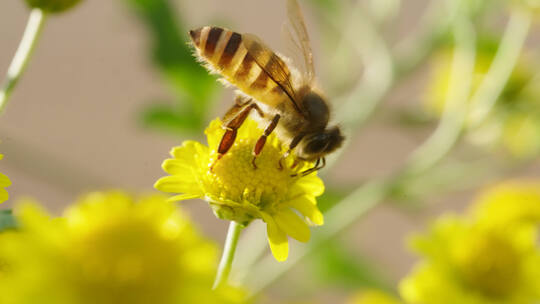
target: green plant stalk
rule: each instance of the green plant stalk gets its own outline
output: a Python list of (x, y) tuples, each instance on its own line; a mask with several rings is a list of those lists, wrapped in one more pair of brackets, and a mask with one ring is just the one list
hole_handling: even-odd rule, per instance
[(222, 256), (217, 272), (213, 286), (214, 290), (227, 283), (228, 279), (231, 269), (239, 237), (243, 227), (235, 221), (231, 221), (229, 226)]
[[(330, 239), (348, 227), (394, 193), (395, 189), (399, 188), (401, 184), (411, 177), (419, 177), (420, 173), (419, 168), (423, 171), (430, 169), (424, 165), (419, 167), (414, 163), (419, 160), (414, 153), (402, 170), (387, 178), (373, 181), (362, 186), (351, 194), (329, 211), (326, 215), (326, 225), (312, 241), (308, 247), (297, 248), (296, 253), (286, 264), (277, 266), (268, 258), (264, 259), (252, 272), (257, 273), (265, 273), (259, 278), (251, 277), (252, 290), (255, 295), (274, 282), (299, 262), (303, 258), (324, 244), (326, 240)], [(469, 34), (475, 31), (469, 21), (465, 19), (456, 22), (454, 29), (457, 47), (455, 52), (450, 91), (456, 92), (448, 95), (445, 112), (452, 112), (444, 116), (434, 134), (417, 150), (421, 156), (427, 153), (436, 153), (437, 159), (433, 158), (429, 163), (430, 167), (436, 165), (455, 145), (464, 120), (458, 115), (466, 105), (467, 97), (470, 91), (472, 78), (466, 78), (459, 81), (460, 77), (464, 74), (472, 75), (475, 61), (475, 35)]]
[(24, 33), (21, 41), (13, 59), (8, 69), (6, 79), (0, 91), (0, 114), (4, 112), (9, 99), (13, 90), (24, 72), (33, 53), (37, 42), (42, 32), (46, 18), (46, 13), (37, 8), (32, 10)]
[[(352, 16), (359, 20), (354, 25), (345, 27), (356, 29), (361, 28), (361, 39), (356, 38), (350, 39), (356, 42), (354, 46), (364, 59), (366, 65), (363, 79), (350, 94), (337, 100), (337, 104), (341, 104), (341, 110), (336, 113), (337, 119), (344, 125), (346, 134), (350, 137), (365, 125), (378, 109), (387, 94), (406, 76), (413, 72), (420, 63), (432, 53), (441, 37), (451, 30), (451, 26), (455, 21), (455, 14), (440, 16), (437, 12), (440, 3), (432, 2), (419, 23), (418, 28), (411, 36), (401, 41), (395, 50), (391, 50), (374, 24), (368, 22), (367, 16), (363, 16), (361, 11)], [(327, 167), (332, 167), (340, 157), (350, 142), (346, 141), (342, 148), (328, 157)]]
[(486, 119), (508, 81), (515, 66), (519, 59), (520, 54), (527, 37), (533, 19), (530, 11), (516, 8), (511, 14), (506, 30), (497, 53), (484, 80), (470, 101), (474, 106), (468, 118), (469, 127), (474, 128), (479, 126)]
[(474, 34), (474, 27), (464, 18), (456, 23), (454, 33), (456, 44), (452, 62), (452, 69), (448, 91), (442, 116), (438, 126), (431, 136), (418, 148), (414, 152), (405, 167), (404, 172), (406, 176), (421, 174), (433, 167), (448, 154), (457, 143), (462, 133), (468, 108), (467, 103), (472, 87), (473, 78), (476, 56), (476, 38)]

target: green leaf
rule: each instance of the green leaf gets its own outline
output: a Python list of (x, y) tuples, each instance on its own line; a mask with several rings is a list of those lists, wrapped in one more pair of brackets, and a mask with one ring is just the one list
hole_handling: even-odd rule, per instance
[(12, 213), (12, 210), (8, 209), (9, 210), (0, 210), (0, 232), (10, 229), (14, 229), (18, 226), (17, 225), (15, 218)]
[(388, 291), (392, 291), (390, 285), (382, 278), (374, 267), (375, 263), (358, 253), (353, 253), (336, 240), (332, 240), (319, 248), (312, 258), (313, 265), (318, 277), (324, 285), (332, 284), (339, 287), (356, 290), (363, 288), (370, 288)]
[(431, 115), (426, 112), (417, 109), (413, 110), (405, 109), (404, 108), (388, 111), (387, 116), (382, 118), (392, 125), (399, 127), (404, 127), (414, 129), (419, 129), (429, 127), (433, 127), (433, 123), (435, 122), (435, 118)]
[(353, 191), (350, 189), (340, 189), (333, 187), (327, 187), (323, 195), (317, 198), (317, 205), (323, 214), (324, 213), (338, 203)]
[[(195, 121), (205, 116), (210, 106), (218, 87), (215, 77), (211, 76), (197, 61), (192, 54), (193, 50), (188, 46), (189, 36), (188, 31), (184, 28), (180, 17), (174, 14), (175, 10), (170, 0), (125, 0), (130, 7), (134, 10), (141, 21), (146, 25), (150, 38), (153, 62), (158, 67), (173, 90), (177, 98), (177, 102), (186, 112), (187, 116), (195, 115)], [(179, 121), (169, 118), (180, 115), (176, 112), (171, 114), (164, 120), (175, 121), (178, 128), (183, 126)], [(159, 116), (166, 116), (162, 109)], [(186, 127), (191, 128), (194, 124), (188, 123)]]
[(186, 111), (181, 111), (170, 105), (158, 104), (153, 104), (142, 111), (141, 119), (141, 123), (146, 127), (162, 130), (176, 134), (181, 133), (186, 131), (191, 132), (196, 132), (204, 128), (204, 116), (198, 114), (188, 110)]
[(326, 0), (311, 0), (310, 3), (311, 3), (318, 9), (323, 12), (324, 12), (328, 13), (329, 11), (333, 12), (339, 7), (338, 2), (340, 1)]

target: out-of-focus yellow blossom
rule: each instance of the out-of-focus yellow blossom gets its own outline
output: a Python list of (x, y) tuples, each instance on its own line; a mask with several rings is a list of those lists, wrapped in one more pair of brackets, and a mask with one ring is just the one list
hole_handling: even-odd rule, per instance
[(28, 5), (32, 8), (38, 8), (51, 13), (58, 13), (63, 12), (73, 7), (78, 4), (82, 0), (25, 0)]
[[(427, 111), (437, 116), (441, 116), (445, 107), (449, 86), (452, 69), (453, 48), (445, 48), (435, 55), (431, 65), (431, 82), (428, 86), (428, 89), (424, 98), (424, 103)], [(498, 46), (495, 41), (484, 39), (479, 42), (477, 46), (476, 60), (472, 82), (471, 96), (475, 94), (485, 76), (489, 70)], [(501, 98), (509, 102), (513, 101), (531, 78), (533, 74), (524, 57), (518, 63), (503, 91)], [(472, 104), (468, 106), (473, 107), (476, 105)]]
[(540, 224), (540, 180), (517, 180), (497, 184), (487, 189), (479, 195), (473, 208), (472, 212), (476, 219), (485, 225), (491, 225), (497, 227), (512, 225), (532, 224), (536, 225)]
[(413, 240), (413, 247), (424, 257), (424, 261), (419, 264), (410, 275), (401, 282), (400, 289), (403, 298), (407, 303), (422, 304), (531, 304), (540, 302), (540, 252), (536, 242), (536, 231), (529, 226), (516, 226), (499, 229), (491, 225), (485, 225), (454, 216), (446, 216), (436, 221), (430, 232)]
[(173, 148), (171, 152), (172, 158), (165, 161), (161, 167), (170, 175), (156, 181), (155, 188), (162, 191), (182, 194), (171, 197), (171, 201), (199, 198), (205, 199), (213, 209), (217, 217), (228, 220), (233, 220), (245, 225), (255, 219), (261, 219), (266, 223), (268, 238), (273, 255), (279, 261), (285, 261), (288, 255), (288, 236), (302, 242), (307, 242), (310, 237), (309, 223), (323, 225), (323, 217), (316, 204), (316, 197), (323, 193), (324, 186), (320, 178), (315, 174), (292, 176), (308, 168), (313, 164), (306, 163), (291, 167), (294, 161), (292, 155), (285, 160), (283, 169), (279, 169), (278, 164), (284, 152), (276, 136), (270, 135), (262, 152), (257, 159), (258, 168), (254, 169), (251, 163), (253, 156), (252, 152), (256, 142), (263, 132), (252, 119), (247, 119), (239, 130), (234, 145), (210, 171), (210, 168), (217, 156), (217, 148), (224, 133), (221, 120), (214, 120), (206, 130), (208, 146), (192, 141), (186, 141), (181, 146)]
[[(476, 130), (470, 130), (469, 139), (477, 144), (488, 145), (502, 145), (512, 155), (519, 158), (527, 158), (540, 154), (540, 138), (537, 134), (540, 129), (540, 101), (539, 79), (534, 77), (537, 69), (524, 54), (519, 60), (501, 94), (489, 116), (478, 126), (470, 117), (466, 121), (476, 126)], [(440, 117), (444, 109), (450, 81), (452, 65), (452, 49), (445, 49), (435, 56), (432, 65), (432, 76), (424, 100), (424, 104), (427, 111), (434, 116)], [(498, 47), (497, 42), (483, 38), (477, 45), (476, 61), (470, 97), (474, 96), (489, 70)], [(468, 106), (470, 110), (474, 109), (477, 105), (469, 103)], [(468, 102), (474, 101), (474, 98), (468, 98)]]
[(519, 5), (527, 9), (529, 9), (536, 13), (540, 12), (540, 0), (513, 0), (514, 4)]
[(210, 291), (215, 270), (217, 253), (214, 244), (201, 237), (186, 217), (162, 196), (156, 195), (145, 196), (137, 200), (122, 192), (88, 194), (64, 213), (64, 218), (53, 219), (34, 205), (28, 204), (21, 206), (16, 213), (20, 229), (0, 235), (0, 258), (4, 266), (0, 276), (0, 304), (26, 304), (121, 303), (239, 303), (242, 295), (238, 290), (226, 287), (216, 292)]
[(537, 155), (540, 151), (540, 113), (535, 113), (517, 112), (507, 118), (502, 130), (501, 143), (508, 149), (510, 153), (521, 158), (531, 158)]
[(359, 293), (350, 298), (345, 304), (401, 304), (402, 302), (394, 297), (387, 294), (381, 291), (375, 290), (372, 290)]
[[(6, 189), (5, 188), (10, 186), (11, 184), (11, 182), (9, 178), (5, 175), (1, 173), (0, 174), (0, 203), (2, 203), (8, 200), (9, 196), (9, 195)], [(4, 155), (0, 154), (0, 160), (4, 157), (2, 156)]]

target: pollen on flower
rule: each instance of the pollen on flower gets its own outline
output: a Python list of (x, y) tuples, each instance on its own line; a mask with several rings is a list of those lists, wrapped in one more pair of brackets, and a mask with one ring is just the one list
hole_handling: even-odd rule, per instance
[(256, 160), (257, 169), (253, 167), (252, 162), (253, 155), (252, 151), (255, 144), (256, 140), (252, 139), (242, 139), (237, 142), (225, 156), (218, 162), (213, 171), (208, 171), (209, 182), (215, 185), (223, 192), (221, 196), (237, 201), (247, 201), (259, 206), (270, 207), (272, 202), (280, 201), (280, 194), (286, 193), (288, 184), (294, 180), (291, 176), (291, 172), (288, 168), (280, 170), (278, 166), (282, 153), (277, 147), (271, 146), (266, 147)]

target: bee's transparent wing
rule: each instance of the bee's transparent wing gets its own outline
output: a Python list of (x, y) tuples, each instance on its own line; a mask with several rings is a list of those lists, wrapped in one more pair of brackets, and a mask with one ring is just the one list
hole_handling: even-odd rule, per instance
[(254, 60), (258, 65), (280, 88), (287, 95), (300, 115), (304, 115), (301, 104), (298, 98), (291, 81), (291, 73), (286, 63), (267, 46), (256, 36), (251, 34), (242, 34), (243, 42), (247, 50), (248, 55), (252, 56)]
[(286, 31), (295, 46), (300, 49), (304, 60), (305, 76), (309, 84), (313, 82), (315, 75), (315, 71), (313, 59), (313, 55), (308, 34), (303, 15), (297, 0), (287, 0), (287, 9), (288, 21), (286, 25)]

